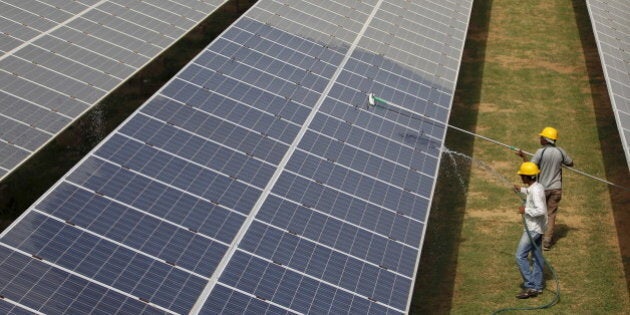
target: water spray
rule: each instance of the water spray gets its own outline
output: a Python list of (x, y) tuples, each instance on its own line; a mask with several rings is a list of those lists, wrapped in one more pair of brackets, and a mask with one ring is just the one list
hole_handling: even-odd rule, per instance
[[(399, 110), (403, 110), (413, 115), (417, 115), (424, 119), (432, 121), (458, 131), (484, 140), (507, 148), (513, 151), (520, 151), (529, 156), (533, 156), (534, 154), (520, 149), (514, 146), (509, 145), (485, 136), (475, 133), (439, 120), (411, 110), (377, 97), (372, 93), (368, 93), (368, 104), (371, 106), (383, 108), (400, 114)], [(626, 190), (630, 190), (630, 188), (625, 187), (587, 173), (569, 166), (561, 165), (565, 168), (576, 173), (590, 178), (612, 186)]]

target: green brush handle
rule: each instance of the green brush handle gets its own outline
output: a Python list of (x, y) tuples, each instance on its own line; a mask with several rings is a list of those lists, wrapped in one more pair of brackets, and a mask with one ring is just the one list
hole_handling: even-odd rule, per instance
[(374, 96), (373, 95), (374, 100), (382, 103), (387, 104), (387, 101), (378, 97)]

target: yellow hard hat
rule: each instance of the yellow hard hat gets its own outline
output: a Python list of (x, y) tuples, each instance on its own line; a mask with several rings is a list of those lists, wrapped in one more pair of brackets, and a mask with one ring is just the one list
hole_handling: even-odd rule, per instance
[(555, 141), (556, 140), (558, 139), (558, 132), (555, 128), (551, 127), (546, 127), (538, 134), (541, 136)]
[(534, 176), (540, 173), (540, 171), (538, 167), (535, 163), (531, 162), (523, 162), (520, 167), (517, 173), (517, 174), (521, 175)]

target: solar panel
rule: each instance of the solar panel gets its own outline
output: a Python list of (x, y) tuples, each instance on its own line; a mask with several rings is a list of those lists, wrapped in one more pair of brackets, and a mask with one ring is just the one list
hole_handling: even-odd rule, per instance
[[(472, 1), (279, 1), (261, 0), (231, 26), (19, 218), (0, 238), (0, 270), (7, 270), (0, 285), (0, 294), (18, 306), (43, 311), (94, 311), (190, 313), (353, 313), (400, 314), (408, 311), (445, 134), (472, 5)], [(369, 92), (384, 100), (373, 106), (368, 103)]]
[(100, 100), (217, 9), (225, 0), (186, 0), (182, 1), (160, 0), (115, 0), (111, 1), (95, 0), (65, 1), (59, 0), (7, 0), (0, 3), (0, 180), (32, 155), (66, 127)]
[(630, 170), (630, 2), (619, 0), (609, 0), (605, 1), (587, 0), (587, 6), (589, 11), (594, 32), (611, 101), (625, 153), (627, 162)]

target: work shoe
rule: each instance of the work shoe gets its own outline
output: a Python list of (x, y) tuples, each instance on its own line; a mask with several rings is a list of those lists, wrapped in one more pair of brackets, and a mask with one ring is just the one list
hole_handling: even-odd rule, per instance
[(542, 247), (543, 251), (549, 251), (551, 248), (551, 246), (549, 245), (543, 245)]
[(535, 297), (539, 294), (538, 292), (540, 291), (533, 289), (523, 289), (517, 296), (516, 294), (516, 298), (521, 299), (526, 299), (531, 297)]

